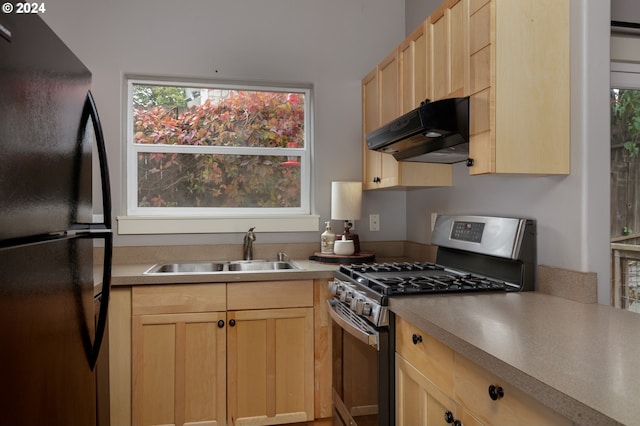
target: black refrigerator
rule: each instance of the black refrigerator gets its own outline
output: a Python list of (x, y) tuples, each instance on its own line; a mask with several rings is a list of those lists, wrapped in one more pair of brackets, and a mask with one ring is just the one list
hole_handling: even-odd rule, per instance
[[(99, 424), (98, 412), (108, 413), (108, 395), (103, 394), (106, 376), (101, 374), (102, 358), (107, 350), (104, 344), (110, 281), (112, 242), (109, 181), (104, 142), (95, 104), (90, 91), (91, 73), (54, 33), (37, 14), (0, 13), (0, 425), (89, 426)], [(102, 219), (94, 220), (94, 208), (99, 212), (102, 203)], [(101, 177), (101, 184), (92, 185), (93, 174)]]

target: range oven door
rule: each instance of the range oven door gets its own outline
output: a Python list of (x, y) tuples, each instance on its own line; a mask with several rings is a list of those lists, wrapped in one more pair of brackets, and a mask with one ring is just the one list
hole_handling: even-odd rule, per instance
[(393, 424), (391, 401), (393, 393), (391, 375), (389, 335), (389, 328), (376, 328), (358, 316), (338, 300), (328, 300), (329, 312), (332, 318), (332, 338), (334, 425), (343, 426), (388, 426)]

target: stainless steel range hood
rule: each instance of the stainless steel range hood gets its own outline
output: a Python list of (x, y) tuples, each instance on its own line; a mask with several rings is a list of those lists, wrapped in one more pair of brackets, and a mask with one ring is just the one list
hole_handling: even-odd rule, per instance
[(417, 108), (407, 113), (374, 131), (366, 135), (367, 144), (369, 149), (385, 153), (391, 153), (397, 161), (405, 161), (435, 163), (454, 163), (468, 160), (469, 153), (469, 97), (447, 99), (431, 102), (427, 99)]

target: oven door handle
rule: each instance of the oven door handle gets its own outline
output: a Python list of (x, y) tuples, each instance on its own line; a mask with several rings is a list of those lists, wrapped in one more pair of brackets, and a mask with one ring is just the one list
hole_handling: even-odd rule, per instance
[(357, 339), (370, 346), (374, 347), (379, 351), (379, 332), (339, 302), (331, 299), (327, 301), (329, 313), (333, 321), (337, 323), (341, 328)]

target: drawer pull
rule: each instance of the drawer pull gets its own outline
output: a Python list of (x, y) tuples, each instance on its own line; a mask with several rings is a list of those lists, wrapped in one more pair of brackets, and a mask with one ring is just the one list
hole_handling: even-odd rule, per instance
[(228, 323), (231, 327), (235, 326), (236, 322), (234, 319), (230, 319)]
[(504, 391), (502, 387), (500, 386), (496, 386), (492, 384), (492, 385), (489, 386), (488, 390), (490, 398), (494, 401), (495, 401), (503, 397), (504, 397)]
[(219, 328), (223, 328), (224, 326), (224, 322), (223, 320), (219, 320), (217, 324), (217, 325)]
[(415, 345), (422, 342), (423, 341), (422, 336), (414, 333), (412, 336), (412, 340), (414, 345)]

